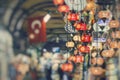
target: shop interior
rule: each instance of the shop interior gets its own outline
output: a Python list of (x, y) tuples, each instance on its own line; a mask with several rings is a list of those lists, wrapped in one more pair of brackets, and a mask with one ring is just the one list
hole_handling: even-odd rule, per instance
[(120, 22), (120, 0), (0, 0), (0, 80), (120, 80)]

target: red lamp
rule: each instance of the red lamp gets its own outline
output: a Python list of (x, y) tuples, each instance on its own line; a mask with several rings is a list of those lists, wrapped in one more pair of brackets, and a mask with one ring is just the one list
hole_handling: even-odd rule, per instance
[(90, 52), (90, 48), (87, 46), (80, 46), (79, 49), (79, 51), (83, 53), (87, 53)]
[(66, 72), (71, 72), (73, 69), (73, 65), (70, 63), (65, 63), (61, 65), (61, 69)]
[(79, 49), (80, 52), (85, 52), (86, 48), (85, 50), (85, 46), (80, 46)]
[(69, 12), (69, 7), (66, 5), (61, 5), (59, 6), (58, 7), (58, 11), (61, 12)]
[(78, 23), (77, 23), (74, 25), (77, 30), (83, 30), (83, 31), (87, 30), (87, 25), (84, 23), (80, 23), (82, 22)]
[(64, 0), (53, 0), (53, 3), (56, 5), (60, 5), (64, 3)]
[(73, 55), (69, 57), (68, 60), (71, 61), (75, 62), (75, 55), (74, 57)]
[(69, 21), (75, 21), (79, 20), (79, 15), (76, 13), (69, 13), (67, 18), (68, 18)]
[(91, 42), (91, 38), (92, 38), (89, 34), (86, 34), (82, 35), (81, 41), (84, 42)]
[(84, 61), (84, 57), (81, 55), (76, 55), (75, 58), (75, 63), (82, 63)]

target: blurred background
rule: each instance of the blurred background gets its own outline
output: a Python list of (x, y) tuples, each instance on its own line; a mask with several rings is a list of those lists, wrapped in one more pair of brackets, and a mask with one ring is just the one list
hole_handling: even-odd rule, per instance
[[(120, 33), (120, 0), (0, 0), (0, 80), (120, 80), (120, 53), (119, 49)], [(86, 23), (88, 27), (94, 27), (86, 30), (72, 27), (75, 26), (74, 22), (74, 18), (70, 18), (70, 21), (68, 18), (69, 13), (78, 13), (80, 18), (76, 23), (80, 21)], [(92, 35), (92, 42), (84, 41), (79, 41), (79, 37), (82, 38), (83, 33), (86, 33)], [(100, 39), (105, 39), (105, 41), (98, 41), (96, 45), (95, 42), (96, 38), (93, 32), (100, 32)], [(90, 52), (81, 51), (79, 46), (85, 47), (90, 46)], [(102, 65), (99, 65), (99, 62), (103, 62), (101, 60), (94, 62), (93, 58), (97, 58), (101, 57), (103, 61), (104, 60)], [(100, 31), (94, 28), (97, 23), (104, 28)], [(69, 10), (65, 8), (59, 8), (63, 5), (67, 5), (69, 8)], [(77, 61), (76, 55), (82, 56)], [(117, 20), (118, 23), (114, 21), (109, 24), (111, 20)], [(107, 11), (103, 14), (98, 12), (103, 11)], [(104, 50), (111, 50), (109, 53)], [(117, 41), (114, 43), (112, 45), (112, 41)], [(104, 73), (96, 73), (101, 71)], [(111, 56), (112, 52), (115, 53)], [(107, 53), (110, 54), (106, 57)], [(93, 14), (89, 13), (91, 12), (93, 11)], [(108, 17), (105, 17), (107, 13)], [(108, 25), (110, 29), (107, 29)], [(76, 38), (75, 35), (79, 35)], [(101, 47), (98, 49), (99, 45)], [(93, 67), (98, 67), (97, 69)], [(92, 8), (91, 10), (91, 6), (93, 6)], [(99, 38), (98, 36), (97, 34), (97, 38)], [(114, 48), (114, 44), (116, 44), (115, 46)], [(88, 53), (90, 54), (83, 54)], [(94, 72), (92, 71), (97, 70)], [(102, 22), (99, 21), (104, 21)], [(101, 69), (102, 66), (102, 70)]]

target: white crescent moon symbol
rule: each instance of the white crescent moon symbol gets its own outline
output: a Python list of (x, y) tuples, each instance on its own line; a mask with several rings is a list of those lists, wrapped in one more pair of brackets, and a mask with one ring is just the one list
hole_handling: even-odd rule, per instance
[(32, 23), (31, 27), (33, 28), (31, 29), (34, 29), (36, 24), (40, 26), (38, 27), (41, 28), (41, 24), (40, 20), (34, 20)]
[[(31, 28), (34, 29), (36, 24), (37, 25), (38, 25), (39, 28), (41, 28), (41, 24), (40, 20), (34, 20), (31, 25)], [(34, 31), (37, 35), (39, 33), (39, 29), (35, 29)]]

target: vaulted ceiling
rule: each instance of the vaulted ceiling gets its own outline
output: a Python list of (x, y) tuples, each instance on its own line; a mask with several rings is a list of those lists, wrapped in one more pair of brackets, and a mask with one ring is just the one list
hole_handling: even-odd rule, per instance
[[(20, 39), (24, 39), (25, 40), (27, 36), (24, 34), (26, 34), (26, 30), (25, 32), (27, 26), (28, 26), (27, 22), (27, 18), (30, 17), (44, 16), (49, 13), (51, 15), (51, 19), (47, 22), (47, 27), (46, 25), (47, 31), (47, 36), (48, 40), (51, 40), (51, 36), (53, 38), (56, 34), (54, 33), (59, 33), (56, 35), (60, 34), (59, 35), (61, 34), (64, 38), (65, 36), (64, 32), (65, 33), (66, 33), (64, 29), (64, 26), (65, 24), (63, 20), (63, 15), (57, 11), (57, 6), (54, 5), (52, 0), (0, 0), (0, 4), (4, 6), (2, 7), (8, 7), (4, 9), (7, 11), (5, 12), (7, 12), (4, 17), (5, 17), (5, 18), (4, 22), (8, 29), (11, 33), (13, 36), (15, 41), (14, 41), (17, 46), (19, 44), (15, 42), (17, 41), (15, 40), (18, 40), (18, 43)], [(117, 11), (120, 11), (120, 1), (118, 0), (116, 0), (116, 4), (112, 5), (115, 7), (116, 5), (119, 6), (115, 8), (117, 8)], [(18, 35), (18, 32), (21, 36), (21, 37), (16, 36), (14, 35)], [(120, 16), (119, 12), (116, 13), (118, 14), (116, 15)], [(6, 6), (2, 4), (6, 4), (8, 6)], [(113, 1), (115, 0), (111, 0), (109, 1)], [(101, 0), (97, 0), (99, 1)], [(8, 5), (9, 4), (11, 5)]]
[[(27, 17), (31, 17), (44, 16), (49, 13), (51, 16), (50, 20), (48, 21), (46, 25), (47, 25), (46, 29), (47, 27), (47, 33), (49, 33), (53, 31), (53, 33), (58, 32), (62, 32), (63, 31), (64, 33), (64, 27), (65, 23), (64, 23), (62, 14), (57, 11), (57, 6), (54, 5), (52, 0), (34, 0), (36, 1), (30, 0), (26, 0), (21, 6), (23, 10), (29, 11), (28, 15), (30, 15)], [(25, 19), (25, 24), (24, 22), (23, 27), (26, 27), (27, 26), (27, 22)], [(55, 31), (56, 30), (58, 31)]]
[[(13, 38), (14, 42), (13, 40), (14, 45), (14, 49), (21, 50), (19, 49), (21, 44), (22, 43), (23, 43), (22, 47), (25, 46), (23, 47), (27, 47), (29, 46), (27, 33), (26, 28), (28, 27), (27, 18), (34, 17), (45, 16), (46, 14), (50, 14), (51, 16), (50, 20), (46, 23), (47, 33), (47, 40), (50, 41), (48, 40), (53, 40), (54, 37), (55, 39), (58, 35), (66, 33), (64, 29), (64, 27), (65, 23), (64, 23), (62, 14), (57, 11), (57, 6), (54, 5), (52, 0), (10, 0), (10, 1), (8, 0), (9, 2), (6, 1), (7, 5), (6, 3), (7, 7), (6, 5), (7, 8), (5, 8), (6, 12), (4, 16), (4, 23), (7, 27), (7, 28), (12, 35), (14, 39)], [(3, 0), (3, 2), (1, 2), (1, 4), (5, 1)], [(62, 37), (64, 37), (63, 35)]]
[[(18, 26), (17, 25), (20, 21), (21, 19), (22, 21), (21, 26), (23, 27), (21, 28), (26, 28), (28, 26), (27, 23), (27, 18), (30, 17), (44, 16), (49, 13), (51, 15), (51, 19), (47, 22), (47, 29), (48, 33), (52, 32), (53, 30), (53, 34), (55, 32), (59, 32), (59, 31), (64, 33), (65, 31), (64, 32), (64, 27), (65, 23), (64, 23), (62, 14), (57, 11), (57, 5), (56, 7), (53, 3), (53, 0), (8, 0), (8, 3), (12, 3), (11, 6), (12, 6), (11, 9), (13, 9), (12, 12), (11, 16), (8, 22), (9, 24), (7, 25), (11, 26), (12, 25), (13, 27), (14, 20), (15, 22), (16, 20), (14, 27), (11, 29), (13, 30), (13, 28), (16, 29), (14, 28)], [(109, 1), (113, 1), (115, 0), (111, 0)], [(2, 0), (4, 1), (6, 0)], [(14, 8), (13, 6), (14, 4)], [(22, 24), (23, 22), (24, 24)]]

